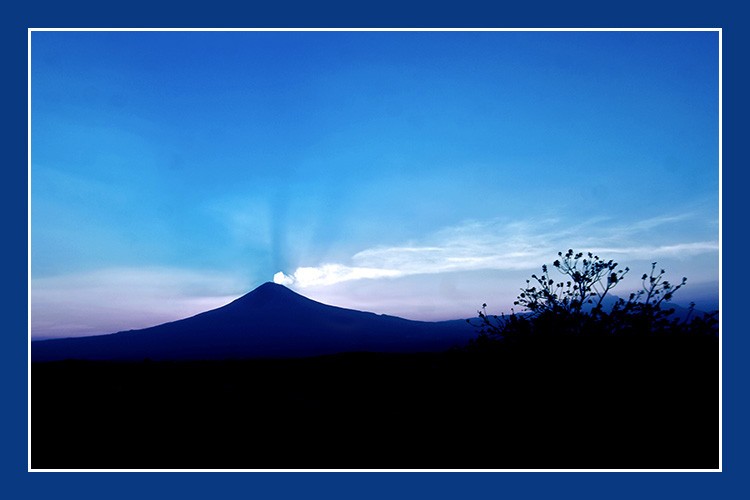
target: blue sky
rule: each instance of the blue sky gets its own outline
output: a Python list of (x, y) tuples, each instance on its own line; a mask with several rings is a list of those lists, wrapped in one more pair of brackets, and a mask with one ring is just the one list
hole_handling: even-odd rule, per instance
[(717, 32), (36, 32), (32, 33), (32, 336), (41, 337), (105, 333), (178, 319), (223, 304), (273, 278), (310, 298), (338, 305), (420, 319), (469, 318), (484, 301), (495, 312), (508, 311), (525, 278), (568, 248), (595, 251), (634, 269), (616, 291), (635, 289), (654, 260), (676, 281), (687, 275), (689, 284), (675, 299), (709, 307), (718, 302), (719, 185), (718, 154), (718, 36)]

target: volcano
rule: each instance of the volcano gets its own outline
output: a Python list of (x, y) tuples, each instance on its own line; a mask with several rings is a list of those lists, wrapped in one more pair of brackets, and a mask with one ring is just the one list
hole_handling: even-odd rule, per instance
[(35, 341), (31, 343), (32, 361), (47, 361), (71, 359), (90, 360), (189, 360), (299, 357), (348, 352), (422, 352), (446, 350), (456, 345), (462, 345), (475, 335), (474, 329), (463, 320), (436, 322), (423, 322), (326, 305), (307, 298), (281, 285), (268, 282), (225, 306), (184, 319), (148, 328), (95, 336)]

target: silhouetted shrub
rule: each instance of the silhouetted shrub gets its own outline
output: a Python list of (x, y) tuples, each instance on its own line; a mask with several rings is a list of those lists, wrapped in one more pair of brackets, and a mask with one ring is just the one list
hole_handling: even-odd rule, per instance
[(558, 252), (560, 259), (551, 264), (563, 275), (559, 282), (550, 276), (548, 265), (543, 265), (541, 275), (533, 274), (513, 304), (526, 310), (517, 314), (513, 309), (510, 315), (488, 315), (484, 304), (478, 314), (478, 320), (466, 320), (478, 329), (478, 336), (470, 346), (475, 349), (490, 348), (497, 340), (510, 341), (533, 338), (566, 337), (700, 335), (716, 335), (718, 326), (717, 312), (693, 318), (695, 304), (691, 303), (687, 316), (681, 319), (673, 316), (675, 309), (664, 307), (686, 283), (686, 277), (677, 285), (665, 279), (665, 270), (656, 271), (656, 262), (652, 263), (650, 272), (641, 276), (641, 289), (630, 294), (627, 299), (619, 298), (608, 306), (603, 299), (622, 281), (630, 269), (617, 269), (619, 263), (603, 259), (591, 253), (576, 253), (569, 249), (565, 254)]

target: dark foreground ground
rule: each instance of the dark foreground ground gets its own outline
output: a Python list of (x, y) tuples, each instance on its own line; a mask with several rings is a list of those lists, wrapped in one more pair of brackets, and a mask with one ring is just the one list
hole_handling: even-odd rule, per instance
[(520, 343), (489, 351), (410, 355), (355, 353), (306, 359), (128, 363), (67, 361), (32, 364), (32, 468), (456, 468), (718, 468), (718, 341), (714, 338), (661, 339), (568, 340)]

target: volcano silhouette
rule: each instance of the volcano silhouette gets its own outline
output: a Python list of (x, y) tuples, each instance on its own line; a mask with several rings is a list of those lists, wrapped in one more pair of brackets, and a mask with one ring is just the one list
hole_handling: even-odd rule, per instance
[(400, 352), (438, 351), (466, 343), (476, 333), (464, 320), (424, 322), (342, 308), (315, 302), (281, 285), (268, 282), (225, 306), (184, 319), (148, 328), (87, 337), (32, 341), (32, 361), (45, 361), (71, 359), (98, 360), (181, 360), (311, 356), (355, 351)]

